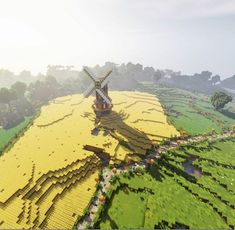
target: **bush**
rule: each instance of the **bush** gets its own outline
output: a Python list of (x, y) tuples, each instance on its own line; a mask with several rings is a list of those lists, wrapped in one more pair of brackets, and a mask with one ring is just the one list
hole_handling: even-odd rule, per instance
[(224, 106), (228, 103), (232, 101), (232, 97), (223, 92), (215, 92), (213, 96), (211, 98), (211, 102), (215, 109), (218, 110), (224, 108)]

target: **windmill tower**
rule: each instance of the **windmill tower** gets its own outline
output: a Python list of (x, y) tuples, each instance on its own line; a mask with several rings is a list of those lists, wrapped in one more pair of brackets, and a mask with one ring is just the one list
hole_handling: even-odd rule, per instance
[(92, 81), (92, 83), (91, 84), (83, 94), (85, 98), (89, 97), (94, 91), (96, 94), (96, 100), (95, 98), (94, 103), (92, 106), (95, 113), (97, 117), (99, 117), (110, 112), (112, 108), (113, 107), (111, 98), (108, 95), (108, 87), (109, 77), (112, 72), (112, 70), (107, 73), (103, 78), (97, 78), (94, 74), (88, 67), (84, 67), (83, 69), (85, 73), (89, 76)]

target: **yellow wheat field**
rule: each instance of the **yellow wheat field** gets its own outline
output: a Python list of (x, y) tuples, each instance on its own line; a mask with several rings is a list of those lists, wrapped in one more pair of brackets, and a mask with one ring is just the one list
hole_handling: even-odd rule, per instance
[[(88, 206), (96, 187), (95, 179), (98, 175), (100, 164), (99, 158), (93, 153), (83, 149), (84, 145), (91, 145), (101, 148), (110, 155), (112, 160), (124, 160), (127, 154), (144, 154), (146, 150), (166, 137), (179, 134), (174, 127), (168, 124), (161, 105), (156, 97), (147, 93), (133, 92), (109, 92), (114, 104), (112, 113), (102, 118), (98, 126), (94, 124), (95, 117), (91, 107), (94, 97), (85, 99), (80, 95), (66, 96), (52, 101), (49, 105), (42, 108), (40, 116), (36, 118), (33, 124), (15, 144), (11, 149), (0, 158), (0, 175), (2, 175), (0, 182), (0, 228), (67, 228), (71, 228), (77, 219), (83, 215), (84, 209)], [(99, 131), (97, 135), (91, 135), (92, 130), (97, 127)]]

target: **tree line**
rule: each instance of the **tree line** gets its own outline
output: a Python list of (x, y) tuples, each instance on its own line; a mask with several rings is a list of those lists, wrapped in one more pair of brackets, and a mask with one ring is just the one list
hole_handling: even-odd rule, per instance
[[(104, 75), (106, 71), (113, 70), (113, 75), (110, 84), (110, 88), (117, 90), (134, 90), (139, 87), (139, 81), (147, 81), (156, 82), (173, 87), (202, 92), (208, 94), (212, 94), (216, 91), (227, 91), (223, 88), (235, 89), (235, 75), (222, 81), (220, 76), (216, 74), (214, 75), (209, 71), (203, 71), (200, 73), (196, 73), (192, 75), (187, 75), (183, 74), (179, 71), (174, 71), (170, 69), (156, 69), (150, 66), (145, 67), (138, 63), (136, 64), (130, 63), (118, 65), (111, 62), (106, 62), (103, 66), (97, 65), (91, 68), (95, 72), (100, 76)], [(0, 69), (0, 85), (2, 86), (9, 87), (17, 81), (19, 80), (27, 84), (37, 81), (43, 81), (47, 76), (51, 76), (55, 77), (59, 84), (70, 84), (74, 80), (80, 81), (81, 85), (85, 85), (88, 84), (88, 80), (82, 70), (77, 70), (72, 67), (74, 66), (48, 65), (46, 75), (42, 74), (38, 74), (37, 76), (33, 76), (29, 71), (23, 71), (17, 75), (8, 70)]]
[(48, 76), (43, 80), (38, 80), (28, 85), (22, 82), (18, 81), (11, 85), (11, 87), (7, 88), (6, 87), (0, 88), (0, 126), (6, 129), (13, 127), (18, 124), (24, 120), (26, 116), (31, 116), (36, 113), (36, 111), (40, 109), (41, 106), (47, 104), (51, 100), (57, 97), (71, 94), (76, 93), (80, 93), (82, 89), (80, 83), (76, 80), (71, 80), (62, 84), (58, 83), (54, 76)]
[[(11, 127), (23, 120), (25, 116), (29, 116), (35, 113), (39, 108), (50, 100), (57, 97), (82, 92), (87, 88), (91, 81), (83, 71), (74, 70), (71, 66), (66, 66), (54, 65), (48, 67), (46, 75), (40, 74), (35, 77), (28, 71), (23, 71), (17, 76), (11, 72), (6, 70), (0, 70), (0, 83), (5, 81), (3, 80), (8, 78), (8, 84), (12, 83), (8, 88), (4, 87), (0, 89), (0, 126), (7, 128)], [(193, 91), (206, 93), (211, 95), (215, 92), (219, 91), (226, 92), (221, 86), (223, 82), (218, 75), (214, 75), (208, 71), (203, 71), (200, 73), (196, 73), (193, 75), (182, 75), (181, 72), (175, 72), (169, 69), (163, 70), (157, 70), (152, 67), (144, 67), (140, 64), (134, 64), (130, 62), (126, 64), (117, 65), (117, 64), (111, 62), (107, 62), (102, 66), (97, 65), (90, 69), (98, 75), (96, 76), (103, 77), (111, 68), (113, 71), (111, 79), (109, 83), (109, 88), (113, 90), (141, 90), (143, 86), (140, 82), (148, 81), (153, 83), (166, 85), (172, 87), (181, 88)], [(221, 95), (217, 95), (215, 100), (212, 101), (216, 109), (221, 107), (224, 102), (227, 102), (227, 98), (221, 100)], [(230, 83), (235, 79), (233, 77), (225, 81)]]

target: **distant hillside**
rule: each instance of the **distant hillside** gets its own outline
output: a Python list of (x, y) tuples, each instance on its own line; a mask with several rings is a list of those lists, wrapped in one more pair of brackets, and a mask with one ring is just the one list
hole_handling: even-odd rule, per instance
[(230, 89), (235, 90), (235, 75), (222, 81), (220, 85), (225, 88), (226, 88)]
[[(99, 77), (103, 77), (111, 68), (113, 71), (109, 86), (113, 90), (140, 90), (140, 83), (145, 81), (164, 85), (174, 88), (185, 89), (194, 92), (199, 92), (210, 95), (217, 91), (225, 91), (235, 95), (235, 75), (222, 81), (219, 75), (213, 75), (213, 73), (209, 71), (204, 71), (196, 73), (192, 75), (185, 75), (178, 71), (178, 72), (168, 69), (161, 70), (150, 67), (145, 67), (139, 63), (135, 64), (131, 63), (116, 64), (111, 62), (107, 62), (102, 66), (98, 65), (89, 68)], [(60, 85), (65, 86), (66, 92), (70, 93), (72, 87), (72, 92), (74, 93), (78, 92), (76, 88), (79, 88), (79, 92), (84, 90), (89, 86), (90, 80), (81, 68), (81, 70), (74, 69), (73, 66), (49, 65), (48, 64), (46, 76), (41, 74), (34, 76), (28, 71), (23, 71), (17, 75), (8, 70), (0, 69), (0, 87), (9, 87), (17, 81), (21, 81), (27, 84), (38, 81), (44, 81), (47, 76), (53, 76)]]
[(6, 69), (0, 69), (0, 88), (3, 87), (9, 87), (17, 81), (20, 81), (25, 83), (28, 84), (36, 80), (36, 76), (33, 76), (30, 71), (26, 71), (26, 70), (23, 71), (18, 74), (14, 74), (14, 73)]

